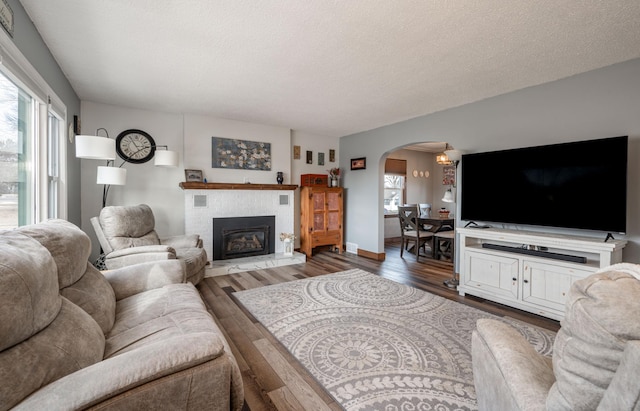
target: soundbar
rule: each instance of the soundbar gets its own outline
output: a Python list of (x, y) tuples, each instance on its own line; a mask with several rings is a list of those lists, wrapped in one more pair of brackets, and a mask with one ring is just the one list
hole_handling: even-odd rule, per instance
[(524, 248), (515, 246), (509, 246), (487, 243), (483, 243), (481, 247), (485, 248), (514, 253), (536, 256), (546, 258), (566, 261), (584, 264), (588, 263), (587, 262), (587, 258), (582, 256), (578, 256), (544, 251)]

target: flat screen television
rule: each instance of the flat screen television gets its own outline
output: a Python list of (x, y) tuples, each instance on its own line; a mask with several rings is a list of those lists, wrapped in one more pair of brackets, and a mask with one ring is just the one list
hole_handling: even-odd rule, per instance
[(621, 233), (626, 232), (627, 174), (627, 136), (609, 138), (463, 155), (461, 175), (461, 219), (467, 221), (555, 227)]

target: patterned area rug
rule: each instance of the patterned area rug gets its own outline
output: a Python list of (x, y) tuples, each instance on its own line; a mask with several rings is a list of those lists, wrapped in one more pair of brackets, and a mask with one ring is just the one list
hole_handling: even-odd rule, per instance
[(477, 410), (471, 363), (471, 334), (479, 318), (495, 318), (512, 325), (532, 343), (538, 352), (550, 356), (555, 333), (513, 319), (497, 317), (484, 312), (358, 269), (238, 292), (234, 295), (306, 368), (323, 387), (347, 410)]

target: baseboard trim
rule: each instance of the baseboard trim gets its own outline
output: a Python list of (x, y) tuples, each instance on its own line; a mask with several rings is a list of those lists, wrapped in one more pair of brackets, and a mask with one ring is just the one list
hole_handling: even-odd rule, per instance
[(372, 259), (378, 261), (384, 261), (386, 257), (386, 255), (384, 252), (380, 253), (376, 253), (365, 250), (359, 248), (357, 254), (359, 256)]

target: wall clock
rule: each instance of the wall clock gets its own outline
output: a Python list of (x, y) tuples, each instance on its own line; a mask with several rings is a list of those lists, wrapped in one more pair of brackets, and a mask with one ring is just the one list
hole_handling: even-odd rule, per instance
[(116, 142), (116, 150), (119, 156), (124, 160), (131, 163), (140, 164), (144, 163), (152, 159), (154, 156), (156, 148), (155, 142), (149, 134), (141, 130), (133, 129), (122, 131), (117, 137)]

